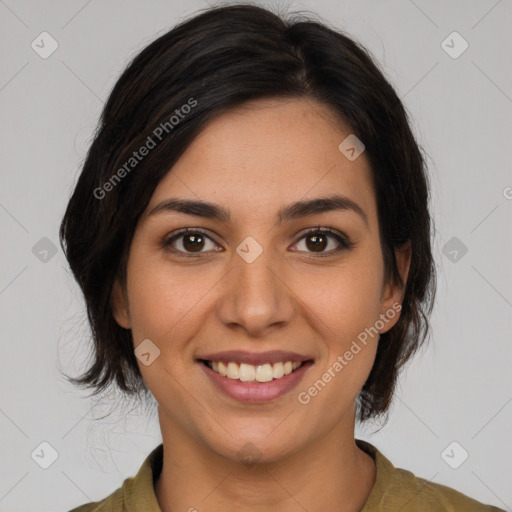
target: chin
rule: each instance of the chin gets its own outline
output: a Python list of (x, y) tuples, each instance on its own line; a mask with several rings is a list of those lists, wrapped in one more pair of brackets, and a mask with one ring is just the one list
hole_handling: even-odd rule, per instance
[(301, 439), (294, 435), (278, 435), (277, 431), (272, 432), (272, 428), (264, 432), (248, 432), (243, 430), (239, 430), (237, 435), (229, 436), (226, 432), (222, 438), (223, 442), (218, 437), (209, 444), (211, 450), (224, 457), (234, 462), (246, 464), (269, 463), (274, 463), (287, 458), (291, 456), (298, 451), (302, 445)]

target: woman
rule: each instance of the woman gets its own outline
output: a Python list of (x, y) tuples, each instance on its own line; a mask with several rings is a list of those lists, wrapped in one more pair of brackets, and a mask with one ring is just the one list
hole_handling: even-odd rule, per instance
[(61, 225), (61, 240), (71, 268), (85, 295), (95, 348), (95, 362), (81, 378), (72, 381), (101, 391), (113, 383), (126, 393), (156, 399), (163, 443), (150, 453), (137, 475), (101, 502), (82, 505), (74, 511), (276, 510), (371, 511), (384, 510), (497, 511), (441, 484), (429, 482), (395, 467), (371, 444), (354, 438), (354, 423), (385, 415), (390, 404), (399, 370), (426, 338), (435, 285), (427, 179), (423, 158), (410, 129), (403, 105), (367, 52), (348, 37), (314, 21), (287, 21), (262, 8), (242, 5), (211, 9), (174, 28), (144, 49), (121, 75), (105, 106), (99, 128)]

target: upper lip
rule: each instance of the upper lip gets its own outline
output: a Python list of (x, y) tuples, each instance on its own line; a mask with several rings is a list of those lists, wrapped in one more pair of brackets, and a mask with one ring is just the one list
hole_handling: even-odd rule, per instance
[(310, 356), (306, 356), (293, 352), (276, 350), (259, 353), (237, 350), (230, 350), (202, 355), (197, 357), (198, 360), (203, 360), (230, 363), (228, 362), (243, 363), (253, 365), (261, 365), (267, 363), (273, 364), (279, 362), (285, 362), (289, 361), (294, 362), (302, 362), (314, 359)]

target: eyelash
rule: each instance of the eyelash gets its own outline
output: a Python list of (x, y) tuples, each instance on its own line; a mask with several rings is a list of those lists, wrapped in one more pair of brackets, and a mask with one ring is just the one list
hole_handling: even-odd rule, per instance
[[(310, 258), (325, 257), (336, 255), (345, 250), (351, 249), (355, 244), (349, 240), (346, 236), (342, 235), (335, 230), (330, 228), (318, 226), (309, 230), (300, 237), (298, 241), (293, 244), (294, 245), (309, 236), (320, 233), (329, 235), (339, 243), (339, 247), (336, 249), (321, 253), (310, 252)], [(216, 243), (206, 232), (198, 228), (184, 228), (171, 235), (164, 238), (161, 244), (163, 248), (184, 257), (196, 257), (205, 254), (205, 252), (189, 253), (173, 248), (172, 243), (184, 235), (189, 234), (201, 234), (213, 242)]]

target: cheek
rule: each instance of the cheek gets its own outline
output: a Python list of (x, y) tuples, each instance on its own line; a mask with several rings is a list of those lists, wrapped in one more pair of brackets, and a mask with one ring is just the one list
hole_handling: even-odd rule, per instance
[(318, 313), (317, 331), (322, 339), (323, 356), (318, 367), (301, 388), (302, 394), (298, 397), (300, 404), (306, 404), (311, 418), (322, 418), (318, 428), (334, 425), (354, 402), (368, 377), (374, 363), (379, 338), (374, 326), (380, 315), (380, 300), (382, 273), (382, 268), (377, 261), (371, 266), (361, 258), (358, 264), (337, 273), (337, 280), (324, 281), (322, 291), (312, 298), (312, 304), (316, 300), (315, 309)]
[(214, 286), (214, 280), (207, 275), (201, 276), (191, 270), (183, 270), (177, 271), (160, 258), (145, 257), (141, 254), (133, 254), (128, 270), (128, 295), (130, 299), (130, 314), (135, 342), (140, 338), (154, 338), (162, 343), (170, 338), (180, 339), (175, 335), (178, 331), (182, 332), (184, 326), (190, 324), (190, 320), (199, 309), (198, 305), (206, 292)]
[[(200, 309), (198, 305), (207, 288), (200, 287), (186, 272), (170, 271), (170, 266), (142, 251), (138, 253), (134, 251), (129, 261), (128, 274), (128, 294), (130, 302), (130, 317), (134, 348), (147, 338), (159, 349), (159, 354), (148, 366), (136, 359), (144, 381), (158, 403), (167, 403), (170, 409), (183, 410), (186, 402), (182, 395), (182, 389), (179, 383), (186, 377), (184, 361), (190, 358), (190, 350), (188, 342), (194, 335), (194, 330), (201, 324), (197, 318)], [(169, 360), (178, 364), (169, 365)]]
[(322, 348), (324, 352), (321, 363), (302, 390), (306, 392), (305, 399), (313, 401), (313, 397), (319, 395), (314, 399), (319, 415), (322, 410), (326, 422), (333, 421), (355, 400), (368, 376), (374, 363), (379, 338), (375, 326), (380, 314), (381, 295), (384, 272), (384, 266), (381, 254), (377, 248), (372, 246), (360, 251), (341, 265), (331, 269), (329, 273), (319, 273), (315, 294), (310, 294), (308, 304), (317, 314), (316, 330), (322, 339)]
[[(361, 252), (355, 257), (350, 259), (347, 263), (331, 269), (329, 272), (323, 271), (316, 276), (314, 289), (316, 292), (305, 294), (308, 304), (318, 315), (325, 324), (331, 328), (331, 336), (335, 334), (345, 341), (356, 336), (367, 327), (372, 326), (379, 317), (381, 304), (381, 298), (384, 266), (381, 258), (373, 256), (371, 252)], [(302, 286), (307, 286), (305, 281)]]

